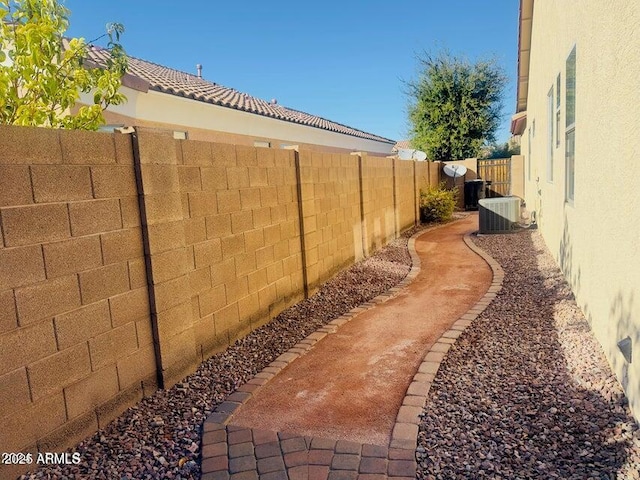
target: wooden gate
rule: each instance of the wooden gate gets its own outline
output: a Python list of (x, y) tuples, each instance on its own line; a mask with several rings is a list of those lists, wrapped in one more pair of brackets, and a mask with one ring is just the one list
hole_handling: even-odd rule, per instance
[(487, 186), (486, 191), (488, 197), (499, 197), (511, 195), (511, 158), (503, 159), (477, 159), (477, 168), (478, 176), (487, 182), (492, 182)]

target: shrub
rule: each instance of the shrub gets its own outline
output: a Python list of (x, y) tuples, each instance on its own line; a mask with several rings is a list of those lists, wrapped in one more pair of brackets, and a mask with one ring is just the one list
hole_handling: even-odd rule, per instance
[(458, 191), (457, 189), (447, 189), (445, 183), (441, 183), (438, 187), (429, 187), (426, 191), (421, 189), (420, 198), (420, 217), (422, 223), (446, 221), (451, 219), (456, 206)]

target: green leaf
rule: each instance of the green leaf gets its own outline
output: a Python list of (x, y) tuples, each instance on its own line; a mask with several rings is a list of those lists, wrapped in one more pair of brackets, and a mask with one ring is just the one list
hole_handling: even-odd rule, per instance
[[(44, 126), (59, 128), (81, 128), (95, 130), (104, 120), (102, 110), (111, 104), (121, 103), (126, 100), (119, 90), (122, 76), (126, 70), (126, 53), (118, 42), (125, 28), (120, 24), (112, 24), (108, 29), (109, 47), (113, 49), (113, 59), (109, 62), (115, 66), (92, 72), (83, 67), (88, 47), (83, 38), (68, 39), (64, 50), (62, 40), (69, 25), (69, 11), (57, 0), (0, 0), (0, 62), (10, 59), (11, 67), (0, 65), (0, 123), (5, 124)], [(80, 97), (80, 92), (93, 92), (93, 98), (96, 104), (73, 109)], [(4, 20), (9, 17), (13, 23), (9, 26)], [(78, 110), (75, 114), (69, 112)]]

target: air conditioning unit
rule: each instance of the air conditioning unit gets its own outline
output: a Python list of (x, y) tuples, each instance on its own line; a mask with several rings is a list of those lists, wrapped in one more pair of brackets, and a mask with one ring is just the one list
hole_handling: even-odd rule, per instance
[(510, 196), (512, 197), (506, 197), (482, 199), (479, 200), (479, 233), (507, 233), (516, 230), (520, 216), (520, 209), (521, 201), (519, 197)]

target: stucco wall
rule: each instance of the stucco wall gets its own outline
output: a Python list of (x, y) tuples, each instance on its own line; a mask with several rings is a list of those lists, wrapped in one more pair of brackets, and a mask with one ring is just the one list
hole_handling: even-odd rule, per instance
[[(640, 232), (636, 216), (640, 208), (638, 181), (634, 174), (640, 154), (637, 123), (640, 94), (638, 83), (640, 76), (640, 3), (635, 0), (604, 2), (597, 0), (572, 1), (536, 0), (534, 9), (527, 109), (527, 128), (522, 137), (522, 152), (526, 157), (524, 177), (525, 198), (529, 209), (536, 212), (541, 233), (569, 281), (577, 299), (614, 370), (626, 391), (635, 416), (640, 419), (640, 362), (637, 358), (629, 365), (615, 344), (630, 335), (636, 353), (640, 348)], [(566, 59), (576, 46), (575, 198), (572, 203), (565, 202), (565, 169)], [(561, 76), (560, 146), (553, 148), (553, 182), (547, 178), (548, 125), (547, 114), (547, 94), (555, 83), (559, 72)]]
[[(270, 141), (272, 147), (279, 148), (281, 144), (304, 145), (312, 149), (324, 151), (361, 151), (379, 155), (391, 155), (393, 144), (366, 139), (268, 117), (150, 90), (144, 93), (123, 86), (121, 90), (129, 100), (122, 105), (109, 107), (104, 116), (109, 123), (121, 123), (138, 126), (171, 128), (188, 131), (190, 139), (252, 145), (255, 140)], [(91, 100), (85, 95), (82, 99), (86, 102)]]

